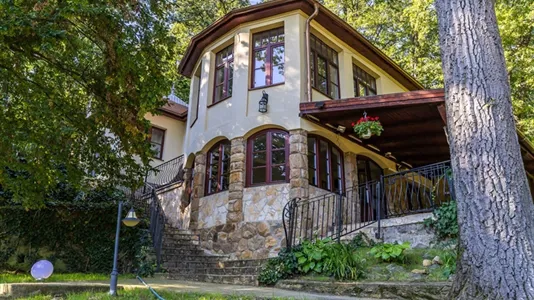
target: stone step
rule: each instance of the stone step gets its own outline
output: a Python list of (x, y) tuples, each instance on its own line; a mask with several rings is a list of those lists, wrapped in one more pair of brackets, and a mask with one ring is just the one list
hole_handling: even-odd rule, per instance
[(201, 250), (203, 249), (199, 247), (197, 248), (192, 249), (176, 248), (163, 248), (162, 254), (167, 255), (176, 256), (178, 257), (186, 255), (201, 255), (205, 254), (204, 250)]
[(200, 245), (198, 241), (190, 240), (192, 241), (173, 240), (164, 240), (163, 243), (162, 247), (169, 248), (177, 248), (181, 247), (185, 245), (200, 246)]
[(200, 245), (190, 244), (177, 244), (174, 246), (167, 246), (164, 244), (162, 248), (164, 252), (165, 251), (168, 251), (173, 252), (177, 250), (197, 250), (202, 249)]
[(249, 275), (219, 275), (207, 274), (206, 277), (205, 281), (213, 283), (229, 284), (248, 285), (252, 285), (256, 286), (258, 285), (257, 276)]
[(232, 260), (224, 261), (223, 263), (225, 268), (226, 267), (260, 267), (268, 261), (266, 259), (262, 259), (260, 260)]
[(165, 240), (166, 239), (172, 239), (191, 240), (197, 240), (199, 239), (199, 235), (189, 234), (180, 233), (168, 232), (164, 232), (163, 236)]
[(171, 254), (172, 255), (168, 255), (173, 259), (171, 260), (190, 261), (194, 261), (215, 262), (223, 262), (227, 260), (227, 256), (207, 255), (208, 254), (200, 255), (184, 255), (179, 257)]
[(165, 261), (164, 264), (167, 269), (198, 269), (213, 268), (217, 268), (218, 264), (217, 262), (213, 262), (193, 261), (181, 261), (178, 260), (174, 261)]
[(238, 267), (234, 268), (233, 267), (229, 268), (215, 268), (209, 269), (205, 272), (210, 275), (245, 275), (258, 276), (259, 273), (261, 269), (260, 267), (253, 268), (247, 267), (241, 267), (243, 268)]

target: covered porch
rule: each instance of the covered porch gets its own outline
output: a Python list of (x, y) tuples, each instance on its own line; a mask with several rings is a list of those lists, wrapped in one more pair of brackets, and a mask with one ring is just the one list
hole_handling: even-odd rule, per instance
[[(380, 226), (380, 219), (430, 212), (435, 208), (452, 199), (454, 194), (446, 129), (446, 119), (443, 90), (426, 90), (420, 91), (328, 101), (300, 103), (301, 117), (343, 136), (349, 140), (395, 162), (397, 166), (396, 172), (381, 175), (371, 180), (362, 181), (358, 173), (359, 181), (357, 185), (342, 191), (308, 199), (291, 199), (284, 209), (284, 225), (286, 229), (286, 237), (290, 246), (300, 240), (326, 237), (341, 238), (368, 226)], [(365, 112), (372, 117), (379, 117), (384, 129), (382, 136), (374, 136), (367, 140), (358, 138), (353, 132), (351, 124), (359, 119)], [(518, 137), (529, 182), (533, 191), (534, 157), (534, 148), (518, 130)]]

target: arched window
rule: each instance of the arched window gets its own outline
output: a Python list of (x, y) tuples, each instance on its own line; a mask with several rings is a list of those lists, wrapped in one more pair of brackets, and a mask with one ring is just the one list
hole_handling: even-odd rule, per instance
[(288, 147), (289, 143), (288, 138), (288, 133), (282, 130), (270, 129), (259, 132), (247, 140), (247, 186), (253, 185), (268, 184), (282, 182), (286, 182), (289, 178), (288, 174), (289, 170), (288, 163)]
[(361, 184), (365, 183), (369, 181), (376, 181), (380, 180), (380, 176), (383, 175), (383, 169), (374, 161), (370, 158), (362, 155), (358, 155), (357, 160), (358, 183)]
[(224, 140), (214, 145), (208, 152), (207, 156), (206, 193), (208, 195), (229, 189), (230, 160), (231, 150), (230, 141)]
[(308, 138), (308, 161), (309, 183), (314, 186), (334, 192), (339, 192), (343, 190), (344, 167), (343, 166), (343, 152), (331, 142), (319, 136), (309, 135)]

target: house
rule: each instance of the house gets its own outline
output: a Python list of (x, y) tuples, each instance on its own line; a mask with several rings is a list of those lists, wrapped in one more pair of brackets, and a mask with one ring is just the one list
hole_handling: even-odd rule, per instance
[[(443, 90), (425, 90), (423, 86), (354, 29), (314, 0), (274, 0), (241, 9), (234, 10), (208, 27), (193, 38), (179, 66), (179, 72), (192, 79), (186, 119), (183, 110), (165, 107), (163, 115), (182, 122), (175, 137), (168, 128), (164, 141), (175, 138), (172, 155), (183, 155), (184, 180), (179, 193), (166, 189), (159, 197), (170, 225), (198, 233), (202, 248), (213, 253), (226, 255), (232, 259), (261, 259), (276, 255), (280, 248), (306, 238), (345, 235), (387, 218), (429, 211), (453, 195), (450, 173)], [(366, 114), (379, 117), (384, 128), (383, 135), (364, 139), (353, 134), (351, 124)], [(519, 132), (519, 140), (532, 190), (534, 179), (534, 148)], [(161, 140), (164, 161), (171, 158)], [(155, 122), (155, 128), (165, 129), (167, 125)]]

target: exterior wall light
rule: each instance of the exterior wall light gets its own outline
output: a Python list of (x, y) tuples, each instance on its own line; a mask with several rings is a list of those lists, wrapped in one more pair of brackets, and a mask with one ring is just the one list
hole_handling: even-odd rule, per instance
[(263, 95), (260, 101), (259, 102), (259, 112), (264, 113), (268, 112), (267, 111), (268, 98), (268, 94), (264, 91), (263, 90)]

